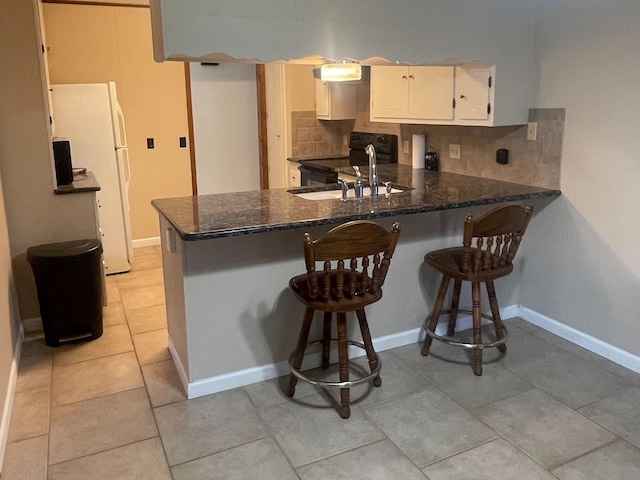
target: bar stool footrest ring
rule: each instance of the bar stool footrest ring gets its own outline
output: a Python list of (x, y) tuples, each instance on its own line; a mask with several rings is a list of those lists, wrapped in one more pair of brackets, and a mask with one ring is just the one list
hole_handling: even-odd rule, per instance
[[(288, 361), (291, 373), (299, 379), (305, 382), (323, 387), (348, 388), (370, 381), (379, 376), (382, 363), (377, 353), (374, 352), (375, 359), (377, 360), (377, 367), (370, 374), (358, 379), (344, 382), (340, 382), (324, 381), (312, 379), (306, 376), (299, 370), (294, 368), (293, 363), (294, 358), (297, 352), (295, 350), (290, 356)], [(347, 344), (366, 350), (366, 349), (363, 343), (352, 340), (347, 340)], [(322, 340), (307, 343), (306, 347), (322, 344)], [(338, 339), (331, 338), (331, 343), (337, 343)]]
[[(454, 339), (448, 336), (442, 336), (430, 331), (427, 326), (432, 317), (431, 314), (425, 321), (423, 327), (426, 332), (426, 334), (432, 338), (449, 345), (457, 346), (469, 349), (482, 349), (498, 347), (501, 345), (505, 344), (509, 336), (509, 331), (503, 324), (504, 332), (504, 337), (501, 339), (494, 342), (484, 343), (479, 344), (462, 342)], [(493, 321), (493, 317), (487, 314), (481, 313), (482, 318)], [(459, 309), (458, 313), (474, 314), (471, 310), (465, 310)], [(448, 314), (451, 310), (443, 310), (440, 315)]]

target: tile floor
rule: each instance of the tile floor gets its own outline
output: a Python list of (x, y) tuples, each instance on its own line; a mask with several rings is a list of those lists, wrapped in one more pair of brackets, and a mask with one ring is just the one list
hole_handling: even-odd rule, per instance
[(512, 334), (507, 355), (495, 362), (488, 356), (483, 378), (473, 377), (465, 353), (440, 344), (434, 345), (431, 357), (420, 357), (418, 344), (381, 352), (383, 380), (381, 389), (361, 386), (351, 394), (357, 399), (350, 420), (342, 420), (327, 404), (333, 397), (300, 384), (294, 403), (282, 395), (283, 378), (186, 401), (167, 348), (160, 254), (157, 246), (137, 249), (134, 267), (130, 273), (107, 278), (110, 305), (104, 309), (104, 335), (99, 340), (51, 349), (40, 338), (24, 344), (2, 479), (54, 480), (81, 479), (189, 480), (222, 479), (452, 479), (640, 479), (640, 376), (518, 319), (508, 320)]

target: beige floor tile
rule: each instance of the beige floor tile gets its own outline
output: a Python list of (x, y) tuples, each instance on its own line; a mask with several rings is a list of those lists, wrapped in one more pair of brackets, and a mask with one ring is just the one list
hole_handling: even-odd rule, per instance
[(422, 467), (451, 455), (484, 443), (497, 437), (497, 433), (483, 423), (449, 397), (435, 387), (395, 400), (365, 409), (366, 413), (407, 456), (418, 466)]
[(348, 479), (358, 480), (381, 479), (425, 480), (424, 476), (416, 466), (389, 440), (384, 440), (345, 453), (298, 468), (298, 472), (303, 480)]
[(132, 390), (63, 406), (52, 409), (51, 417), (50, 450), (49, 464), (54, 464), (150, 438), (158, 435), (150, 405), (144, 387)]
[(246, 394), (240, 388), (161, 407), (155, 409), (157, 423), (170, 466), (173, 466), (269, 436), (265, 427)]
[(105, 286), (107, 301), (107, 305), (117, 302), (121, 301), (120, 293), (115, 279), (115, 275), (111, 275), (106, 277)]
[(120, 294), (125, 311), (125, 313), (130, 310), (157, 305), (164, 304), (165, 300), (164, 295), (164, 285), (154, 285), (153, 286), (138, 288), (128, 288), (120, 290)]
[(47, 448), (48, 435), (44, 435), (25, 440), (8, 444), (6, 450), (2, 472), (2, 480), (47, 480)]
[(635, 480), (640, 478), (640, 450), (623, 440), (620, 440), (585, 455), (554, 470), (553, 475), (562, 480), (607, 480), (611, 479), (622, 480)]
[(49, 480), (136, 480), (172, 480), (159, 438), (152, 438), (143, 441), (55, 465), (49, 468)]
[(144, 307), (127, 311), (126, 318), (130, 328), (131, 334), (135, 334), (167, 328), (166, 308), (165, 304), (161, 304), (148, 307)]
[(536, 388), (503, 400), (493, 403), (475, 410), (480, 419), (498, 431), (508, 440), (547, 468), (553, 468), (610, 442), (617, 438), (614, 434)]
[(179, 401), (186, 400), (186, 395), (173, 360), (167, 360), (142, 366), (142, 370), (150, 400), (153, 407), (165, 405)]
[(145, 365), (162, 361), (167, 360), (171, 358), (168, 348), (168, 340), (167, 329), (165, 328), (160, 330), (156, 330), (135, 335), (132, 336), (136, 352), (140, 365)]
[(267, 438), (227, 450), (223, 452), (198, 459), (172, 468), (173, 480), (216, 479), (224, 480), (231, 479), (289, 480), (295, 480), (299, 478), (278, 446), (272, 439)]
[(19, 392), (15, 394), (14, 399), (8, 441), (13, 442), (23, 440), (41, 435), (48, 434), (49, 428), (50, 389), (46, 387), (38, 389)]
[(148, 255), (153, 255), (158, 253), (155, 245), (149, 245), (147, 246), (134, 248), (134, 258), (143, 256)]
[(134, 253), (134, 260), (132, 265), (131, 272), (135, 272), (137, 271), (157, 268), (162, 266), (162, 261), (160, 256), (155, 251), (150, 254), (137, 256)]
[(133, 351), (133, 346), (127, 324), (122, 324), (103, 328), (103, 335), (99, 338), (94, 340), (62, 345), (54, 350), (54, 366), (66, 365), (122, 353)]
[(163, 270), (162, 268), (149, 268), (151, 269), (133, 271), (129, 272), (125, 275), (121, 275), (116, 279), (119, 289), (128, 288), (139, 288), (162, 284), (164, 283)]
[(22, 356), (20, 361), (16, 385), (16, 392), (20, 392), (30, 390), (44, 388), (50, 388), (51, 384), (52, 366), (52, 356), (48, 354), (46, 355), (38, 355)]
[(608, 397), (581, 408), (579, 411), (599, 424), (604, 426), (629, 441), (637, 447), (640, 447), (640, 388), (633, 387), (614, 394)]
[[(292, 400), (284, 393), (287, 391), (289, 383), (289, 375), (285, 375), (278, 378), (249, 385), (242, 387), (251, 399), (252, 403), (259, 409), (285, 402), (289, 402)], [(300, 399), (312, 395), (316, 395), (318, 392), (315, 387), (308, 383), (299, 381), (295, 390), (295, 399)]]
[(142, 387), (144, 383), (136, 357), (133, 352), (120, 354), (68, 365), (54, 366), (53, 371), (52, 394), (52, 406), (59, 406)]
[[(296, 402), (292, 401), (261, 409), (260, 414), (294, 467), (298, 467), (351, 449), (383, 439), (384, 435), (367, 417), (359, 407), (355, 405), (351, 407), (351, 415), (349, 419), (342, 419), (334, 408), (326, 407), (327, 403), (326, 399), (319, 394), (300, 399)], [(305, 406), (301, 403), (325, 405), (325, 408)]]
[(126, 322), (126, 317), (124, 313), (124, 309), (122, 304), (120, 301), (116, 302), (114, 301), (103, 307), (103, 325), (104, 327), (122, 324)]
[(533, 388), (533, 386), (512, 373), (499, 363), (488, 363), (483, 366), (483, 375), (479, 377), (474, 375), (468, 358), (464, 356), (454, 361), (450, 359), (447, 361), (438, 359), (434, 362), (415, 366), (416, 370), (429, 378), (444, 392), (452, 397), (466, 408), (476, 408)]
[(480, 479), (503, 480), (552, 480), (556, 478), (552, 475), (523, 452), (502, 439), (499, 439), (451, 457), (423, 469), (424, 473), (432, 480), (476, 480)]

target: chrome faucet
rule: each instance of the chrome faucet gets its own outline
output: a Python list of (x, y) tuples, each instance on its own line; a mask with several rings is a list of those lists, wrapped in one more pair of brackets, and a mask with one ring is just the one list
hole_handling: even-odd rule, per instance
[(362, 199), (363, 197), (363, 183), (361, 173), (359, 169), (359, 166), (355, 165), (353, 168), (356, 174), (356, 180), (354, 184), (354, 188), (355, 194), (356, 199)]
[(343, 202), (346, 202), (348, 197), (348, 186), (347, 181), (341, 178), (338, 178), (338, 182), (341, 186), (342, 193), (342, 197), (341, 197)]
[(377, 162), (375, 149), (372, 144), (368, 144), (365, 148), (365, 152), (369, 157), (369, 178), (371, 197), (377, 197), (378, 193), (378, 185)]

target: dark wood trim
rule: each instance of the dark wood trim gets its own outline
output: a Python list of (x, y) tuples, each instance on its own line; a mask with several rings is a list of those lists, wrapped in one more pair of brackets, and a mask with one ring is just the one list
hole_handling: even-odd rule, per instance
[(150, 5), (144, 5), (132, 4), (113, 2), (106, 2), (84, 1), (58, 0), (42, 0), (42, 3), (61, 4), (75, 5), (94, 6), (124, 7), (141, 8), (150, 8)]
[(196, 157), (195, 152), (195, 141), (193, 117), (192, 104), (192, 97), (190, 75), (190, 66), (188, 62), (184, 62), (185, 76), (186, 103), (189, 143), (189, 148), (191, 172), (192, 195), (198, 195), (197, 180)]
[(261, 189), (269, 189), (268, 153), (267, 134), (266, 90), (265, 81), (265, 68), (264, 64), (256, 64), (256, 75), (258, 118), (259, 152), (260, 184)]

